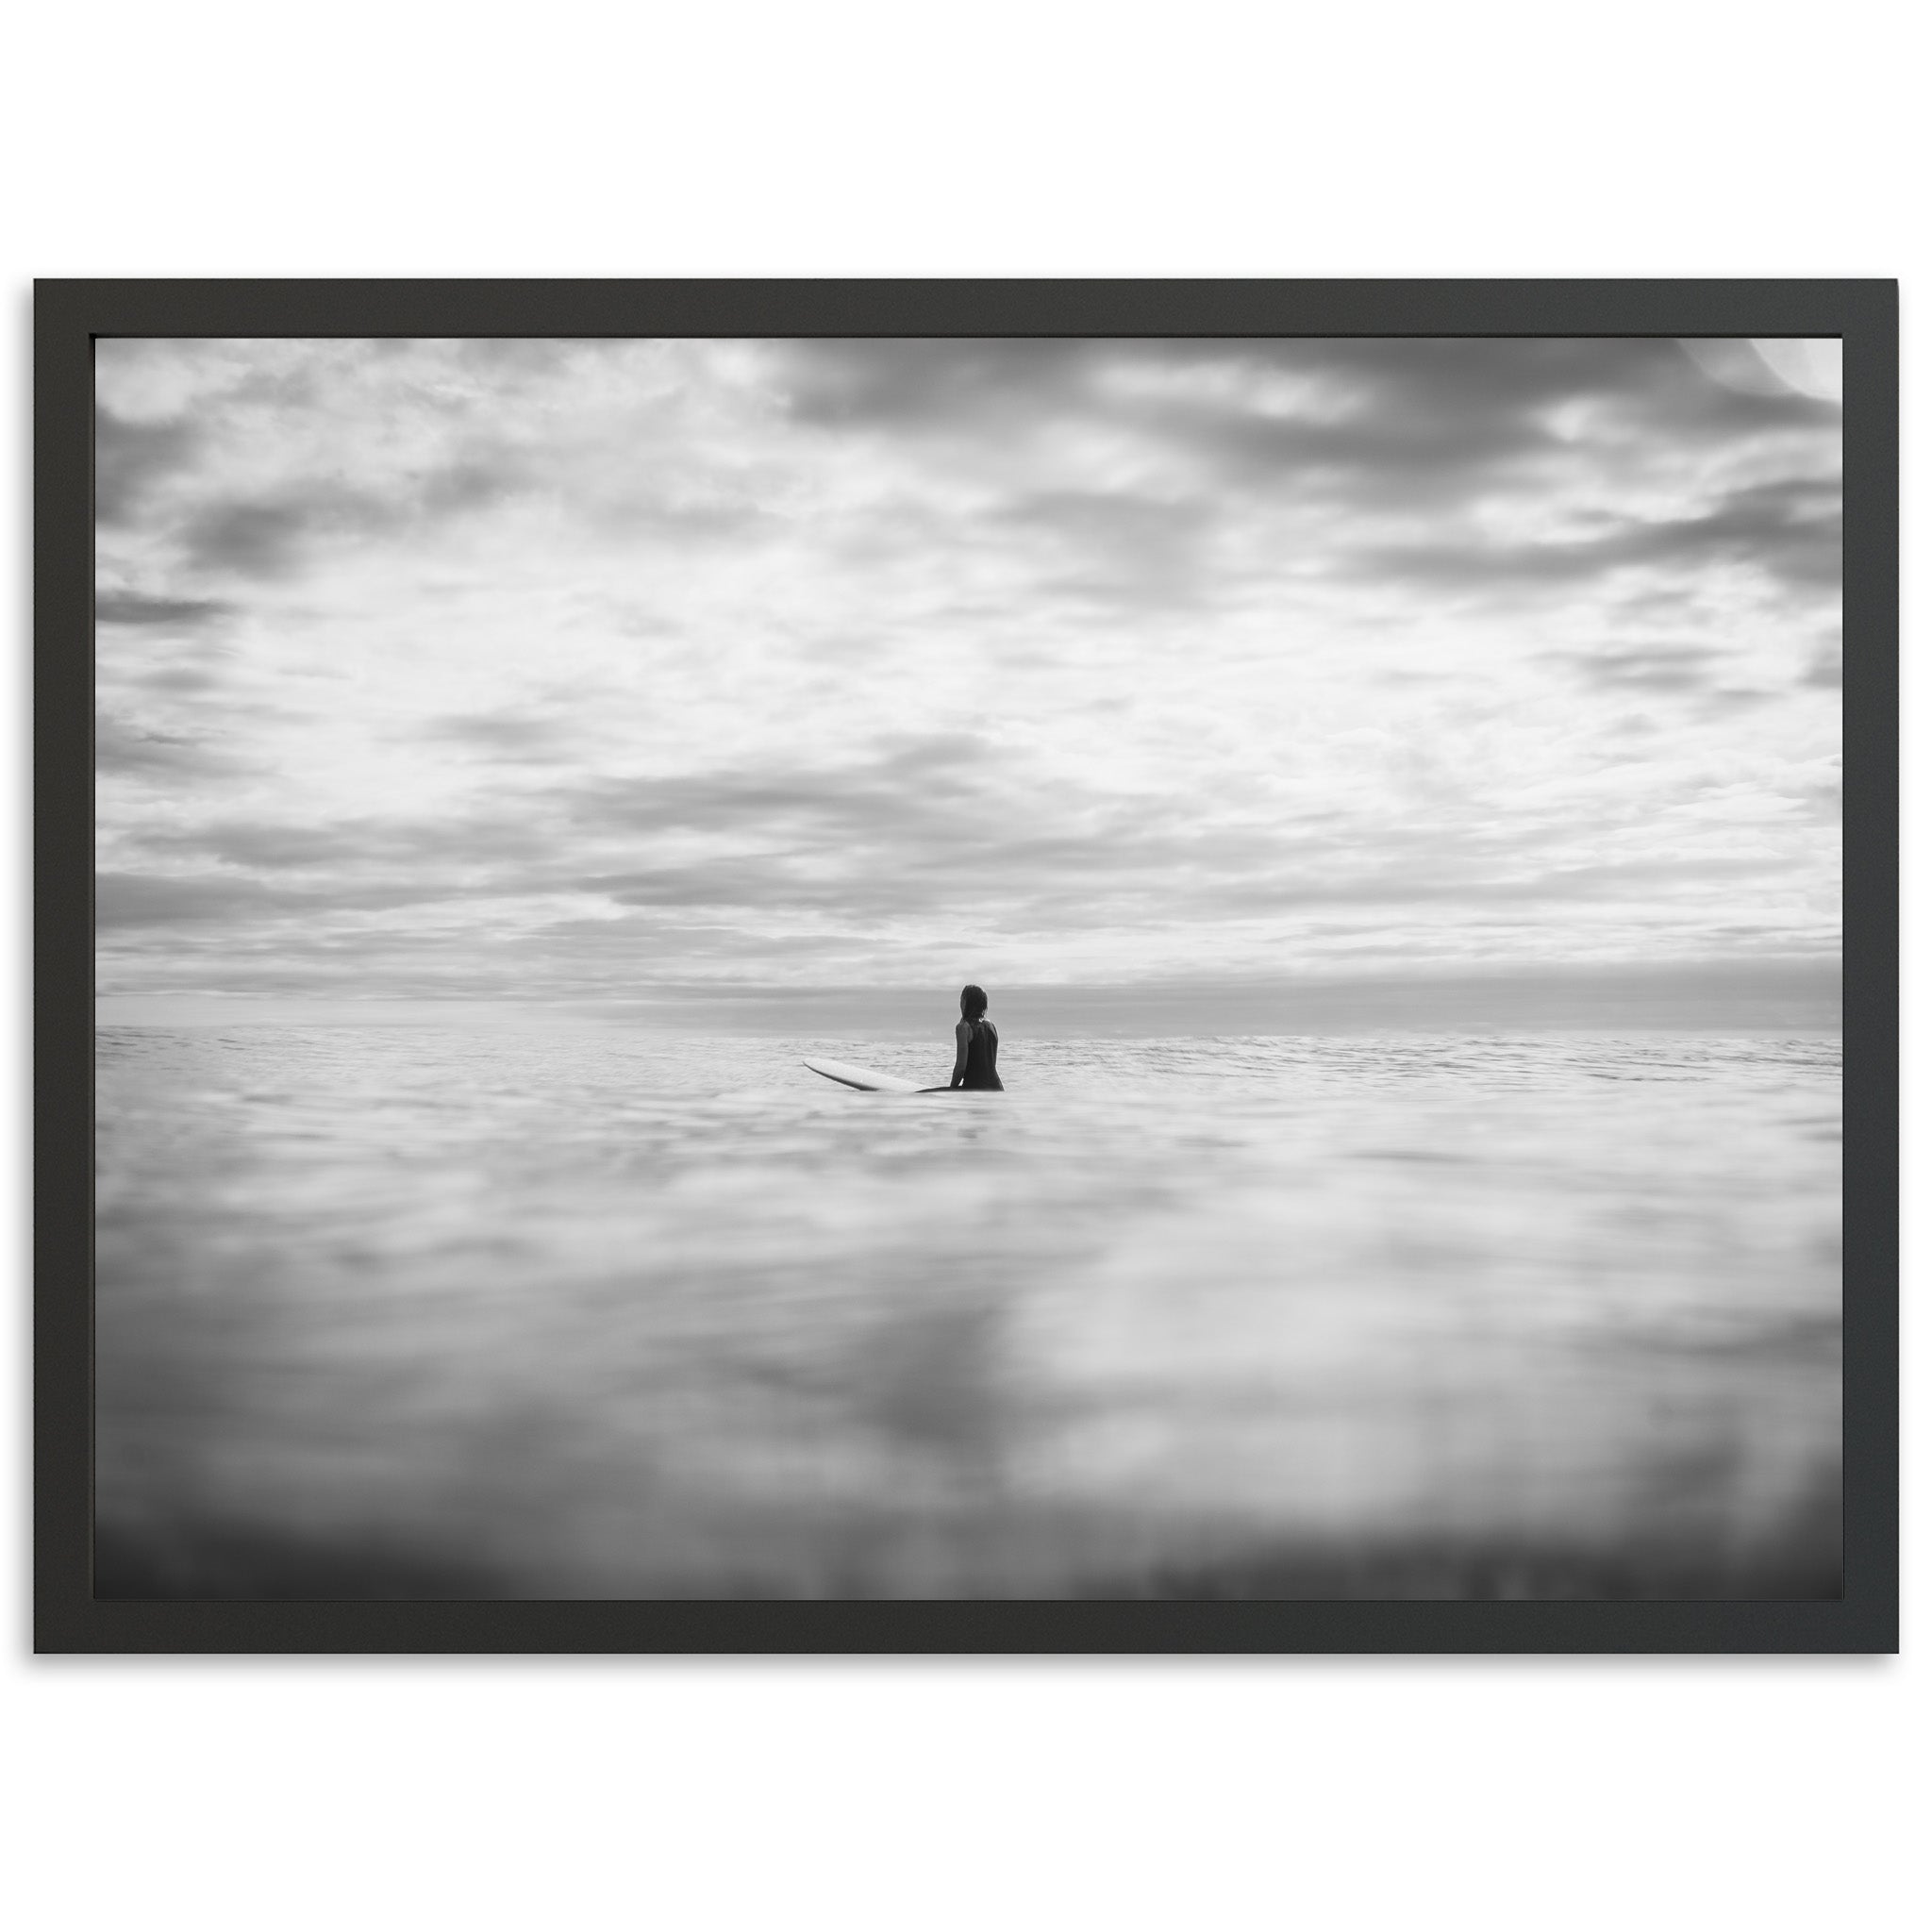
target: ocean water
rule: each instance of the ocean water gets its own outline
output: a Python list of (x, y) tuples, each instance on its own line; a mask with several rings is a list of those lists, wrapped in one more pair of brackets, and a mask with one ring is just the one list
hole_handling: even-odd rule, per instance
[(1819, 1595), (1839, 1590), (1840, 1103), (1837, 1037), (1010, 1039), (1004, 1094), (866, 1095), (831, 1085), (799, 1064), (810, 1053), (941, 1080), (951, 1043), (655, 1033), (258, 1026), (104, 1029), (97, 1038), (97, 1585), (106, 1594), (631, 1596)]

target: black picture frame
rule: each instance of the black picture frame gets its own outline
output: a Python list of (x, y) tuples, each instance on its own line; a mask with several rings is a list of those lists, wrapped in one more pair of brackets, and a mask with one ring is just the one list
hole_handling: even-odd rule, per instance
[[(34, 1643), (41, 1653), (1884, 1653), (1898, 1647), (1897, 947), (1898, 291), (1892, 280), (1253, 281), (421, 281), (42, 280), (35, 290)], [(1833, 336), (1843, 339), (1845, 493), (1844, 1423), (1844, 1590), (1839, 1600), (1584, 1602), (928, 1601), (97, 1601), (92, 1584), (93, 341), (103, 336)]]

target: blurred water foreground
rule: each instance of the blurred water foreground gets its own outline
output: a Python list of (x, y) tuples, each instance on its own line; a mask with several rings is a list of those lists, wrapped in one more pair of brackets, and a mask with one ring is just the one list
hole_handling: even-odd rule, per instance
[(861, 1096), (802, 1070), (807, 1052), (942, 1080), (948, 1043), (252, 1027), (104, 1030), (98, 1041), (97, 1590), (102, 1595), (284, 1597), (987, 1596), (1824, 1596), (1840, 1591), (1840, 1069), (1836, 1036), (1008, 1041), (1005, 1095)]

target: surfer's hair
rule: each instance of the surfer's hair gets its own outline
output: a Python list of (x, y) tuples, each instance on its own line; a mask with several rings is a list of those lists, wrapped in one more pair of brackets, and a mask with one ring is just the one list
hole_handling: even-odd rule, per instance
[(962, 991), (960, 996), (961, 1014), (970, 1019), (974, 1019), (985, 1013), (988, 1004), (988, 997), (984, 991), (977, 986), (968, 984)]

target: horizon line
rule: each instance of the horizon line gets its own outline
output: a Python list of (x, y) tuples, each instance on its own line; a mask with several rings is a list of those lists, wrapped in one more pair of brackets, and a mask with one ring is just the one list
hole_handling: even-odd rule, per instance
[[(1712, 960), (1507, 963), (1391, 973), (1170, 977), (1114, 982), (993, 983), (992, 1009), (1015, 1027), (1065, 1029), (1079, 1008), (1096, 1032), (1254, 1035), (1371, 1031), (1520, 1030), (1840, 1031), (1843, 966), (1840, 957), (1794, 955)], [(415, 991), (349, 995), (320, 991), (108, 993), (96, 997), (96, 1024), (422, 1024), (716, 1026), (723, 1030), (793, 1033), (803, 1026), (889, 1033), (924, 1033), (949, 1017), (958, 991), (951, 982), (827, 986), (684, 982), (658, 984), (621, 996), (518, 998), (451, 996)]]

